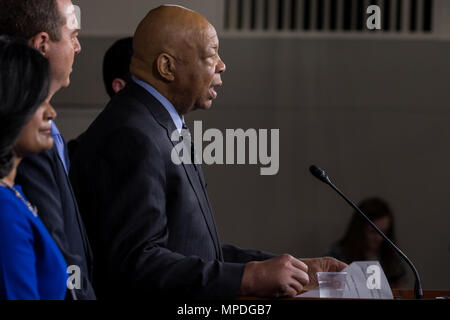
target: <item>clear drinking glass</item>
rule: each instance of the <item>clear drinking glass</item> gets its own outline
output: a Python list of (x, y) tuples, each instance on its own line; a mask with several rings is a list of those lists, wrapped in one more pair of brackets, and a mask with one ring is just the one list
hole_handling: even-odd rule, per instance
[(320, 298), (342, 298), (344, 293), (346, 282), (347, 276), (347, 272), (317, 272), (317, 276), (319, 287)]

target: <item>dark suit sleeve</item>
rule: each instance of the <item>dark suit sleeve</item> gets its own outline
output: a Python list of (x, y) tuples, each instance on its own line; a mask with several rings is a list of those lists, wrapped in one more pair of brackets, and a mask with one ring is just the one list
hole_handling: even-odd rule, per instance
[[(66, 223), (74, 223), (71, 221), (65, 221), (61, 198), (61, 192), (56, 179), (68, 179), (57, 175), (62, 173), (55, 170), (55, 161), (60, 161), (55, 152), (51, 149), (43, 152), (37, 155), (30, 156), (24, 159), (19, 166), (16, 181), (22, 188), (28, 200), (38, 208), (38, 214), (41, 219), (65, 258), (67, 265), (75, 265), (81, 267), (81, 289), (77, 290), (77, 296), (80, 298), (94, 299), (95, 297), (89, 278), (89, 274), (85, 267), (86, 263), (85, 258), (79, 254), (75, 253), (68, 242), (68, 237), (66, 233)], [(67, 297), (73, 296), (68, 293)]]
[(239, 247), (233, 245), (227, 244), (222, 244), (222, 249), (224, 257), (224, 260), (228, 262), (247, 263), (251, 261), (263, 261), (278, 256), (275, 254), (263, 251), (251, 249), (243, 249)]
[[(172, 296), (176, 294), (203, 297), (236, 297), (239, 293), (244, 265), (240, 263), (229, 263), (216, 260), (206, 261), (197, 256), (187, 256), (171, 251), (169, 242), (168, 218), (166, 212), (167, 192), (167, 169), (164, 157), (156, 144), (134, 128), (121, 128), (110, 136), (102, 147), (99, 155), (102, 160), (96, 165), (95, 178), (86, 183), (86, 177), (72, 177), (84, 185), (73, 182), (77, 192), (87, 192), (96, 196), (90, 198), (90, 207), (93, 201), (100, 204), (96, 211), (102, 215), (93, 227), (98, 236), (96, 242), (100, 243), (100, 247), (94, 248), (94, 252), (103, 252), (102, 258), (108, 271), (103, 281), (107, 281), (113, 277), (123, 282), (125, 288), (133, 287), (132, 293), (140, 293), (145, 296), (154, 294), (163, 295), (167, 294)], [(77, 169), (70, 174), (77, 175)], [(85, 193), (81, 198), (89, 196)]]

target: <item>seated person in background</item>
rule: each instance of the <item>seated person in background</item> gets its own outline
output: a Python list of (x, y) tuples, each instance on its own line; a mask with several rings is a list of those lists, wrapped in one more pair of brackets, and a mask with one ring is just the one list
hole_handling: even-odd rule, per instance
[[(103, 61), (103, 78), (105, 89), (111, 99), (116, 93), (117, 93), (124, 88), (131, 79), (131, 75), (129, 70), (131, 58), (133, 53), (133, 37), (128, 37), (117, 40), (106, 52)], [(79, 137), (68, 142), (69, 159), (73, 159), (74, 154), (83, 135), (82, 133)]]
[(196, 109), (209, 109), (217, 94), (213, 87), (222, 85), (221, 73), (225, 71), (225, 66), (218, 53), (219, 43), (215, 29), (202, 15), (182, 7), (166, 5), (152, 10), (139, 25), (134, 36), (134, 51), (130, 68), (133, 77), (126, 87), (111, 99), (109, 104), (86, 131), (73, 160), (70, 175), (96, 258), (94, 280), (99, 297), (129, 298), (169, 297), (180, 296), (194, 298), (227, 298), (241, 295), (274, 297), (298, 295), (310, 281), (314, 284), (316, 271), (340, 271), (347, 265), (333, 258), (299, 259), (286, 254), (280, 256), (256, 250), (246, 250), (220, 242), (207, 192), (201, 165), (192, 163), (176, 164), (171, 157), (174, 143), (170, 138), (172, 133), (185, 127), (184, 115)]
[(1, 36), (0, 41), (0, 300), (9, 299), (49, 299), (53, 300), (65, 298), (67, 277), (65, 261), (60, 251), (40, 219), (37, 211), (27, 200), (19, 186), (15, 184), (16, 169), (23, 157), (49, 149), (53, 146), (50, 121), (57, 115), (51, 105), (44, 101), (48, 95), (49, 83), (49, 63), (39, 52), (20, 42)]
[[(383, 239), (374, 229), (363, 220), (357, 212), (354, 212), (351, 221), (343, 238), (332, 246), (327, 254), (345, 262), (350, 263), (354, 261), (375, 260), (379, 261), (392, 288), (401, 288), (405, 283), (405, 279), (406, 273), (400, 257)], [(394, 222), (394, 218), (391, 210), (386, 202), (378, 198), (370, 198), (360, 202), (359, 207), (376, 226), (389, 238), (395, 243)]]

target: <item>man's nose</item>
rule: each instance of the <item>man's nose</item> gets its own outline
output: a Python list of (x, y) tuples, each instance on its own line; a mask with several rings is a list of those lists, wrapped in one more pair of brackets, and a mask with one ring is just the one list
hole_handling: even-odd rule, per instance
[(51, 104), (46, 104), (46, 109), (44, 113), (44, 116), (45, 120), (54, 120), (56, 118), (57, 114), (55, 110), (52, 106)]
[(76, 54), (79, 54), (81, 52), (82, 48), (78, 38), (75, 39), (74, 50)]
[(219, 61), (217, 65), (216, 71), (217, 73), (221, 73), (225, 71), (226, 71), (226, 66), (220, 57), (219, 56)]

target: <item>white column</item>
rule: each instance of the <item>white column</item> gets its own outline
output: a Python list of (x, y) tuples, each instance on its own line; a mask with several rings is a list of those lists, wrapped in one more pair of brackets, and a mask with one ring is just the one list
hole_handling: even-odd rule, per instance
[(401, 15), (402, 23), (402, 33), (409, 33), (410, 21), (410, 0), (406, 0), (408, 1), (402, 1), (402, 11)]
[(333, 14), (331, 11), (331, 0), (325, 0), (324, 3), (324, 8), (323, 25), (324, 31), (329, 31), (330, 29), (330, 22), (331, 14)]
[(237, 30), (237, 26), (238, 6), (238, 0), (229, 0), (228, 22), (229, 31), (232, 31)]
[(247, 31), (250, 30), (251, 20), (251, 1), (249, 0), (243, 0), (242, 11), (242, 29)]
[[(423, 33), (423, 22), (424, 12), (424, 0), (417, 0), (417, 9), (416, 24), (417, 28), (416, 28), (418, 33)], [(429, 1), (431, 0), (427, 0), (425, 1)]]
[(310, 28), (312, 31), (316, 31), (317, 29), (317, 11), (318, 9), (317, 0), (313, 0), (309, 3), (311, 3), (310, 10)]
[(271, 30), (276, 30), (277, 26), (277, 18), (278, 2), (273, 0), (269, 0), (268, 3), (268, 29)]
[(256, 0), (255, 2), (255, 6), (256, 6), (254, 10), (255, 10), (255, 30), (259, 30), (257, 31), (263, 30), (264, 22), (264, 0)]
[(303, 25), (304, 21), (303, 17), (304, 13), (304, 0), (298, 0), (297, 5), (297, 13), (296, 11), (297, 17), (297, 29), (302, 31), (303, 33)]
[(337, 3), (337, 16), (336, 23), (337, 21), (336, 29), (338, 32), (343, 30), (344, 24), (344, 0), (338, 0)]
[(390, 15), (391, 13), (390, 20), (390, 32), (392, 33), (396, 33), (397, 31), (396, 32), (397, 18), (396, 20), (397, 14), (397, 2), (400, 0), (390, 0)]
[(284, 0), (283, 17), (284, 17), (283, 26), (283, 30), (286, 31), (290, 31), (291, 23), (291, 10), (292, 12), (291, 0)]

